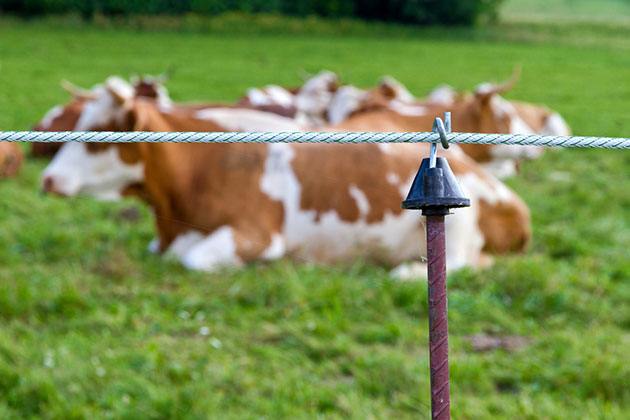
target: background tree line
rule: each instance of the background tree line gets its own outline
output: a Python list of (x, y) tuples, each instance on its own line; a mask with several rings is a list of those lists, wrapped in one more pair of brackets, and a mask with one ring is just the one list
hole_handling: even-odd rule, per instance
[(27, 17), (48, 14), (80, 13), (87, 20), (98, 14), (109, 16), (144, 15), (179, 15), (189, 13), (208, 15), (215, 15), (227, 12), (260, 13), (275, 13), (296, 16), (305, 16), (314, 15), (332, 18), (355, 18), (425, 25), (443, 24), (448, 25), (470, 25), (482, 19), (492, 19), (496, 17), (498, 6), (504, 0), (0, 0), (0, 11)]

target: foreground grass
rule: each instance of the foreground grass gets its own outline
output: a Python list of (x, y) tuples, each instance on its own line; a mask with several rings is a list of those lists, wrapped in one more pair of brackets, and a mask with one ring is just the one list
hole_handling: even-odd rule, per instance
[[(44, 162), (29, 160), (20, 178), (0, 184), (0, 417), (114, 418), (373, 417), (426, 417), (429, 410), (426, 335), (426, 285), (392, 282), (385, 269), (364, 265), (330, 268), (299, 266), (284, 262), (211, 275), (187, 272), (146, 252), (146, 244), (154, 235), (149, 212), (136, 202), (99, 203), (89, 199), (62, 200), (37, 194), (37, 181)], [(450, 278), (453, 410), (456, 418), (569, 418), (623, 418), (630, 407), (628, 354), (630, 321), (629, 200), (627, 178), (630, 155), (619, 152), (562, 150), (526, 165), (522, 174), (510, 183), (532, 207), (536, 238), (528, 255), (499, 259), (494, 268), (481, 272), (460, 272)], [(382, 74), (393, 74), (419, 94), (444, 81), (465, 89), (485, 80), (504, 78), (518, 62), (524, 65), (523, 81), (509, 97), (544, 103), (561, 111), (578, 134), (629, 136), (630, 57), (604, 45), (594, 48), (534, 44), (412, 38), (384, 40), (333, 36), (306, 37), (207, 35), (76, 28), (56, 30), (44, 24), (0, 26), (0, 128), (25, 129), (53, 104), (67, 100), (56, 84), (63, 77), (88, 86), (111, 74), (157, 73), (174, 64), (177, 70), (170, 86), (175, 99), (233, 99), (248, 86), (269, 83), (296, 84), (300, 70), (333, 69), (355, 84), (370, 85)], [(480, 333), (525, 336), (530, 343), (518, 351), (473, 352), (465, 337)]]

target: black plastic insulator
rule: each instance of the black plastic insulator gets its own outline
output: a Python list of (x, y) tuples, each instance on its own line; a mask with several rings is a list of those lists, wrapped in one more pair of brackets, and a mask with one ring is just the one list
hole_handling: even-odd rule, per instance
[(421, 209), (424, 215), (448, 215), (450, 208), (470, 207), (470, 200), (464, 196), (451, 169), (446, 159), (442, 157), (436, 157), (436, 166), (430, 169), (430, 161), (428, 157), (423, 160), (406, 199), (402, 203), (402, 208), (407, 209)]

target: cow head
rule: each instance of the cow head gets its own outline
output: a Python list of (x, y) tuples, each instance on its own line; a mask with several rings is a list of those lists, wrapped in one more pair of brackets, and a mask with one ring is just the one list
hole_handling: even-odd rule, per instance
[(427, 114), (427, 108), (416, 99), (403, 84), (389, 76), (385, 76), (375, 88), (368, 91), (348, 85), (339, 88), (334, 95), (328, 110), (328, 119), (331, 124), (335, 125), (340, 123), (352, 116), (364, 112), (382, 109), (390, 109), (402, 115), (411, 116), (423, 116)]
[[(501, 94), (510, 91), (516, 83), (521, 71), (517, 69), (509, 81), (497, 84), (489, 83), (484, 83), (478, 86), (472, 95), (466, 94), (457, 95), (452, 105), (453, 113), (453, 131), (485, 133), (535, 134), (536, 130), (524, 121), (514, 104), (502, 97)], [(521, 159), (532, 159), (540, 156), (543, 151), (543, 147), (531, 146), (497, 145), (491, 146), (487, 145), (479, 146), (463, 145), (464, 150), (479, 162), (488, 162), (494, 160), (508, 160), (517, 161)]]
[(154, 76), (144, 75), (140, 77), (131, 77), (131, 83), (136, 97), (140, 97), (152, 99), (162, 108), (169, 109), (174, 105), (171, 99), (165, 84), (167, 79), (167, 75)]
[[(116, 199), (143, 180), (143, 166), (139, 159), (138, 144), (124, 144), (83, 143), (69, 142), (62, 147), (45, 170), (42, 177), (42, 187), (44, 191), (64, 196), (72, 196), (82, 194), (90, 195), (103, 199)], [(135, 104), (133, 88), (120, 78), (109, 78), (104, 85), (95, 87), (91, 92), (91, 98), (85, 101), (75, 127), (79, 131), (134, 131), (137, 125), (139, 112)]]
[(326, 120), (326, 114), (334, 93), (337, 89), (339, 85), (339, 81), (338, 77), (335, 73), (328, 71), (323, 71), (307, 80), (297, 93), (295, 99), (295, 105), (297, 109), (297, 118), (301, 125), (322, 126)]

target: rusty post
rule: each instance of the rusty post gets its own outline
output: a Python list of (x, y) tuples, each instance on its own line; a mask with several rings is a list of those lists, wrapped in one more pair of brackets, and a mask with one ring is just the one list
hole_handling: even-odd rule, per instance
[(426, 216), (427, 255), (428, 267), (429, 334), (430, 370), (432, 419), (450, 419), (450, 398), (448, 352), (448, 329), (447, 306), (445, 237), (444, 215)]
[[(428, 271), (429, 333), (429, 347), (432, 420), (450, 420), (450, 395), (448, 353), (448, 317), (446, 277), (446, 255), (445, 216), (450, 214), (450, 208), (466, 207), (470, 205), (470, 201), (464, 197), (445, 158), (437, 156), (437, 143), (431, 145), (430, 158), (424, 158), (407, 197), (401, 206), (406, 209), (421, 209), (426, 219), (426, 228)], [(442, 145), (448, 147), (447, 135), (450, 131), (450, 112), (445, 115), (446, 125), (437, 117), (434, 126), (434, 131), (438, 132)]]

